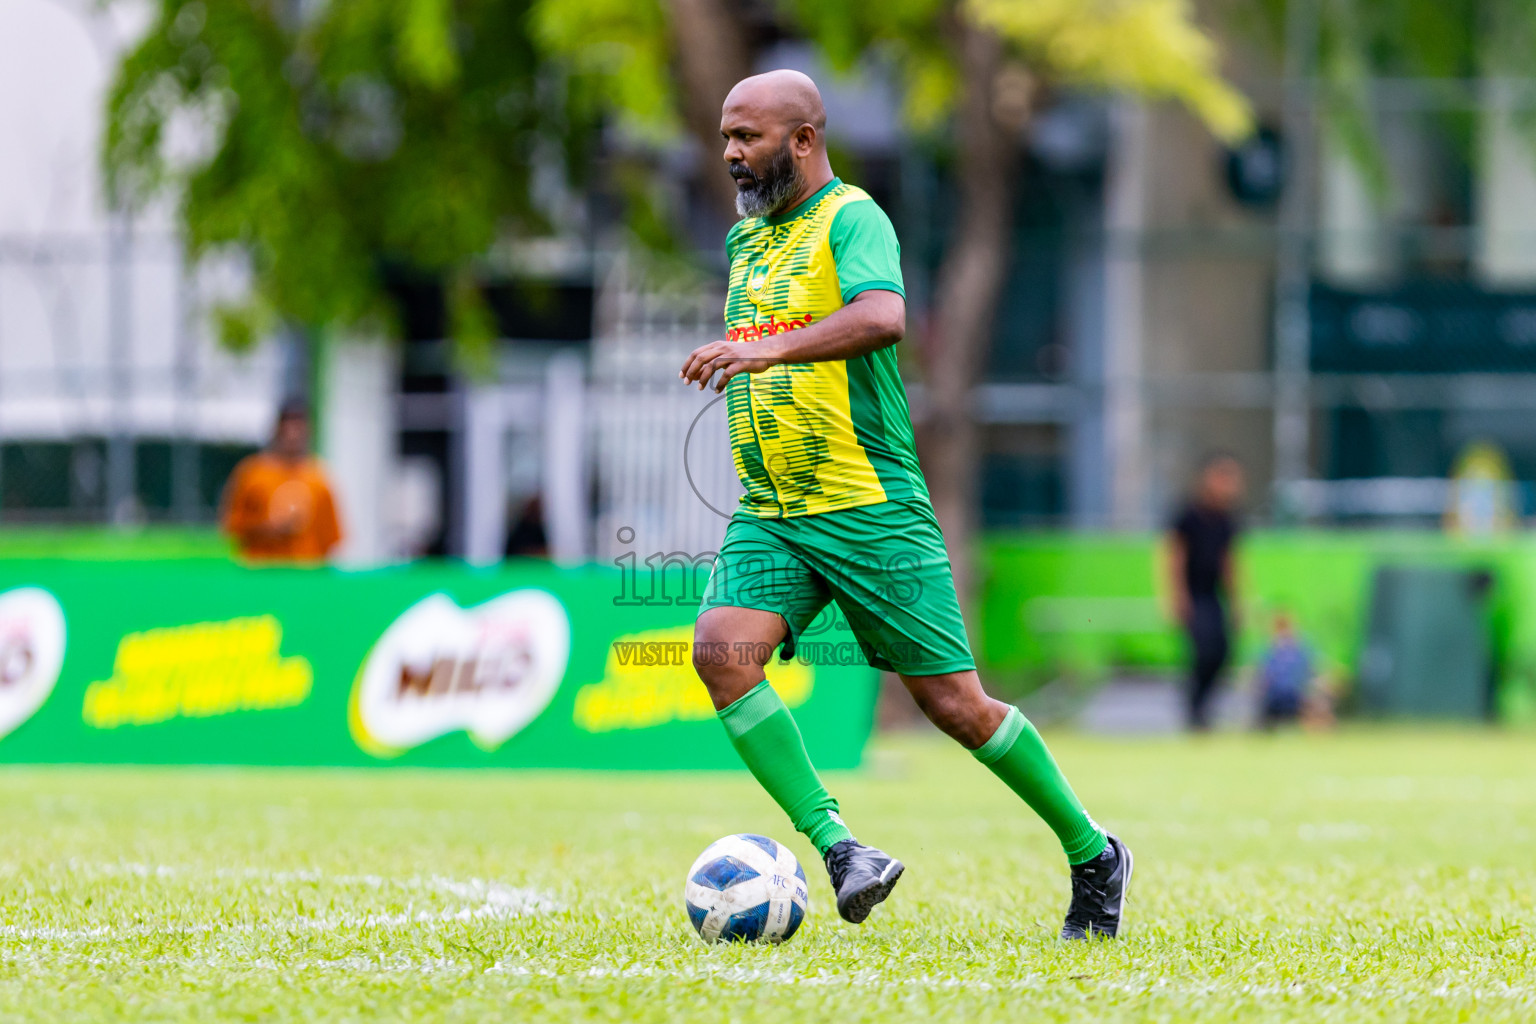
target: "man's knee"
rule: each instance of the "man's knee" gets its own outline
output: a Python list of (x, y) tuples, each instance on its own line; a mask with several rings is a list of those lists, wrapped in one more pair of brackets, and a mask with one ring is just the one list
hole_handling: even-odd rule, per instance
[(976, 746), (981, 744), (970, 742), (979, 728), (976, 723), (977, 709), (952, 691), (930, 695), (922, 706), (925, 715), (946, 734), (968, 745)]
[(707, 629), (696, 629), (692, 655), (693, 667), (709, 693), (716, 708), (722, 708), (742, 696), (765, 678), (763, 664), (767, 659), (758, 660), (754, 656), (758, 645), (729, 640)]
[(727, 641), (715, 638), (702, 631), (696, 630), (692, 651), (692, 663), (696, 672), (708, 687), (712, 682), (722, 679), (732, 667), (729, 663), (730, 659), (726, 656), (729, 646)]
[(980, 685), (966, 673), (939, 677), (914, 678), (905, 680), (920, 709), (942, 731), (971, 750), (985, 743), (996, 729), (1005, 711), (998, 710), (1001, 706), (986, 696)]

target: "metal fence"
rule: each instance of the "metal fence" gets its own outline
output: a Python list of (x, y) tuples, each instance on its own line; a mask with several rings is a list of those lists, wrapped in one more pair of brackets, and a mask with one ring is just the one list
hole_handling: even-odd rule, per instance
[(206, 519), (233, 458), (265, 439), (284, 378), (280, 348), (272, 343), (242, 355), (217, 345), (205, 316), (207, 297), (238, 283), (238, 268), (210, 265), (194, 276), (187, 273), (178, 243), (164, 234), (137, 234), (124, 221), (102, 234), (0, 236), (0, 518), (12, 520), (135, 521), (147, 518)]
[(593, 344), (589, 390), (596, 478), (595, 552), (604, 562), (636, 551), (640, 558), (675, 552), (698, 554), (716, 551), (727, 521), (742, 492), (731, 462), (723, 397), (685, 387), (677, 375), (689, 350), (719, 337), (723, 295), (710, 290), (668, 295), (638, 287), (623, 269), (617, 271), (603, 297), (601, 336)]

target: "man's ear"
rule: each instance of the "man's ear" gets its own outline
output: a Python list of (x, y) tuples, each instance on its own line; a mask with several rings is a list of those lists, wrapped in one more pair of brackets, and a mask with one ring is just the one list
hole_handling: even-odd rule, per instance
[(817, 141), (817, 132), (814, 126), (806, 123), (799, 126), (792, 134), (794, 153), (802, 158), (809, 156), (815, 149)]

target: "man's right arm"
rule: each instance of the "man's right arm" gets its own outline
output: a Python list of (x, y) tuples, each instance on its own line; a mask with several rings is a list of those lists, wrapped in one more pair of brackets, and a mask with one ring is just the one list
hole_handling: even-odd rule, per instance
[(1164, 614), (1179, 625), (1187, 625), (1190, 617), (1191, 601), (1187, 584), (1187, 547), (1183, 535), (1176, 527), (1167, 531), (1160, 546), (1158, 559), (1162, 584), (1161, 591)]
[(225, 486), (221, 497), (220, 522), (224, 532), (243, 542), (249, 527), (246, 494), (249, 476), (246, 464), (242, 462), (236, 466)]

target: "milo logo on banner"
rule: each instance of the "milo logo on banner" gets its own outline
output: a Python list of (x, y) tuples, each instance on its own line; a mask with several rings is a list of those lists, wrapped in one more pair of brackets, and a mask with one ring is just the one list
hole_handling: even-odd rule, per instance
[(6, 736), (31, 717), (45, 702), (59, 677), (65, 654), (66, 629), (63, 609), (50, 592), (36, 587), (24, 587), (0, 594), (0, 737)]
[(355, 680), (349, 708), (350, 731), (360, 747), (375, 756), (390, 757), (450, 732), (463, 730), (480, 747), (489, 750), (500, 746), (540, 714), (553, 698), (565, 674), (570, 650), (570, 623), (562, 603), (544, 590), (527, 589), (512, 592), (465, 610), (445, 594), (433, 594), (409, 608), (389, 626), (367, 656)]

